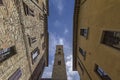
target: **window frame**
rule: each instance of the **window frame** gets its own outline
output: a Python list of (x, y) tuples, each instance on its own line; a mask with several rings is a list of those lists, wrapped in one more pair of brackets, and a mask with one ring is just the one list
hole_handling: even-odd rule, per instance
[(16, 49), (16, 47), (15, 46), (11, 46), (11, 47), (0, 50), (0, 63), (1, 63), (8, 59), (16, 54), (17, 54)]
[(88, 0), (81, 0), (81, 5), (82, 5)]
[(4, 5), (3, 0), (0, 0), (0, 6), (3, 6)]
[(58, 63), (58, 65), (61, 65), (61, 60), (59, 60)]
[(30, 48), (34, 42), (35, 43), (37, 40), (37, 38), (35, 37), (30, 37), (28, 34), (28, 40)]
[(58, 48), (58, 50), (61, 50), (61, 48)]
[(80, 35), (86, 38), (87, 40), (88, 38), (89, 32), (89, 28), (81, 28), (80, 31)]
[(86, 58), (86, 51), (84, 50), (80, 47), (79, 46), (79, 51), (84, 58), (85, 61)]
[(39, 0), (36, 0), (37, 3), (39, 3)]
[[(120, 47), (120, 31), (116, 31), (104, 30), (103, 32), (102, 30), (102, 35), (100, 43), (101, 43), (107, 46), (114, 48), (118, 50), (120, 50), (119, 45)], [(118, 43), (118, 47), (116, 46)], [(118, 37), (117, 35), (118, 33)], [(108, 35), (108, 33), (109, 33), (109, 34)]]
[(61, 52), (58, 52), (59, 55), (61, 55)]
[(94, 70), (97, 75), (103, 80), (112, 80), (108, 75), (99, 65), (95, 64), (95, 66)]
[(34, 11), (31, 9), (29, 7), (25, 2), (23, 2), (24, 14), (27, 16), (33, 16), (34, 18), (35, 14), (34, 16)]
[(7, 79), (10, 80), (15, 80), (13, 79), (18, 80), (20, 80), (18, 79), (22, 76), (22, 72), (21, 68), (19, 68)]
[[(37, 58), (40, 53), (40, 51), (38, 47), (37, 47), (31, 52), (31, 56), (32, 64), (34, 64), (35, 63)], [(33, 56), (37, 51), (37, 57), (36, 55), (33, 59)]]
[(42, 43), (42, 50), (44, 50), (46, 46), (45, 41)]

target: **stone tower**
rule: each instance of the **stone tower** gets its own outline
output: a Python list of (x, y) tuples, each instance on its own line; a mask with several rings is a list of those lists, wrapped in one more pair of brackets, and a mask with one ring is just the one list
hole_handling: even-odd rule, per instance
[(65, 64), (64, 55), (63, 49), (63, 45), (57, 45), (56, 47), (56, 51), (55, 56), (53, 69), (52, 76), (52, 80), (67, 80), (66, 68)]

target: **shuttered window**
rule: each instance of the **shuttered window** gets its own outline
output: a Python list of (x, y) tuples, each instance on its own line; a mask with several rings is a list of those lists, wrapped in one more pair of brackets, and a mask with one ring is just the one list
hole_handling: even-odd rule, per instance
[(0, 1), (0, 5), (3, 5), (3, 1), (1, 0)]

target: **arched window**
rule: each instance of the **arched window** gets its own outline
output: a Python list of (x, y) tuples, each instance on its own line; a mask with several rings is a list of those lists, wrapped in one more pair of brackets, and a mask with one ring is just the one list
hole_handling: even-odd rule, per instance
[(61, 65), (61, 61), (58, 61), (58, 65)]

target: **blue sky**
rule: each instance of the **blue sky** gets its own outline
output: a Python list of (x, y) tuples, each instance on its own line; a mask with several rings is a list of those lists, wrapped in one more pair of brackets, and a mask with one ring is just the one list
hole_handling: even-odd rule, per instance
[(49, 0), (49, 13), (48, 22), (49, 38), (49, 66), (45, 68), (44, 72), (42, 77), (49, 78), (51, 78), (52, 74), (53, 65), (54, 61), (54, 57), (56, 46), (57, 45), (61, 44), (64, 45), (64, 53), (65, 57), (66, 67), (67, 72), (68, 80), (80, 80), (79, 77), (78, 72), (74, 71), (72, 71), (72, 39), (73, 33), (72, 35), (73, 27), (73, 20), (74, 4), (74, 0)]

